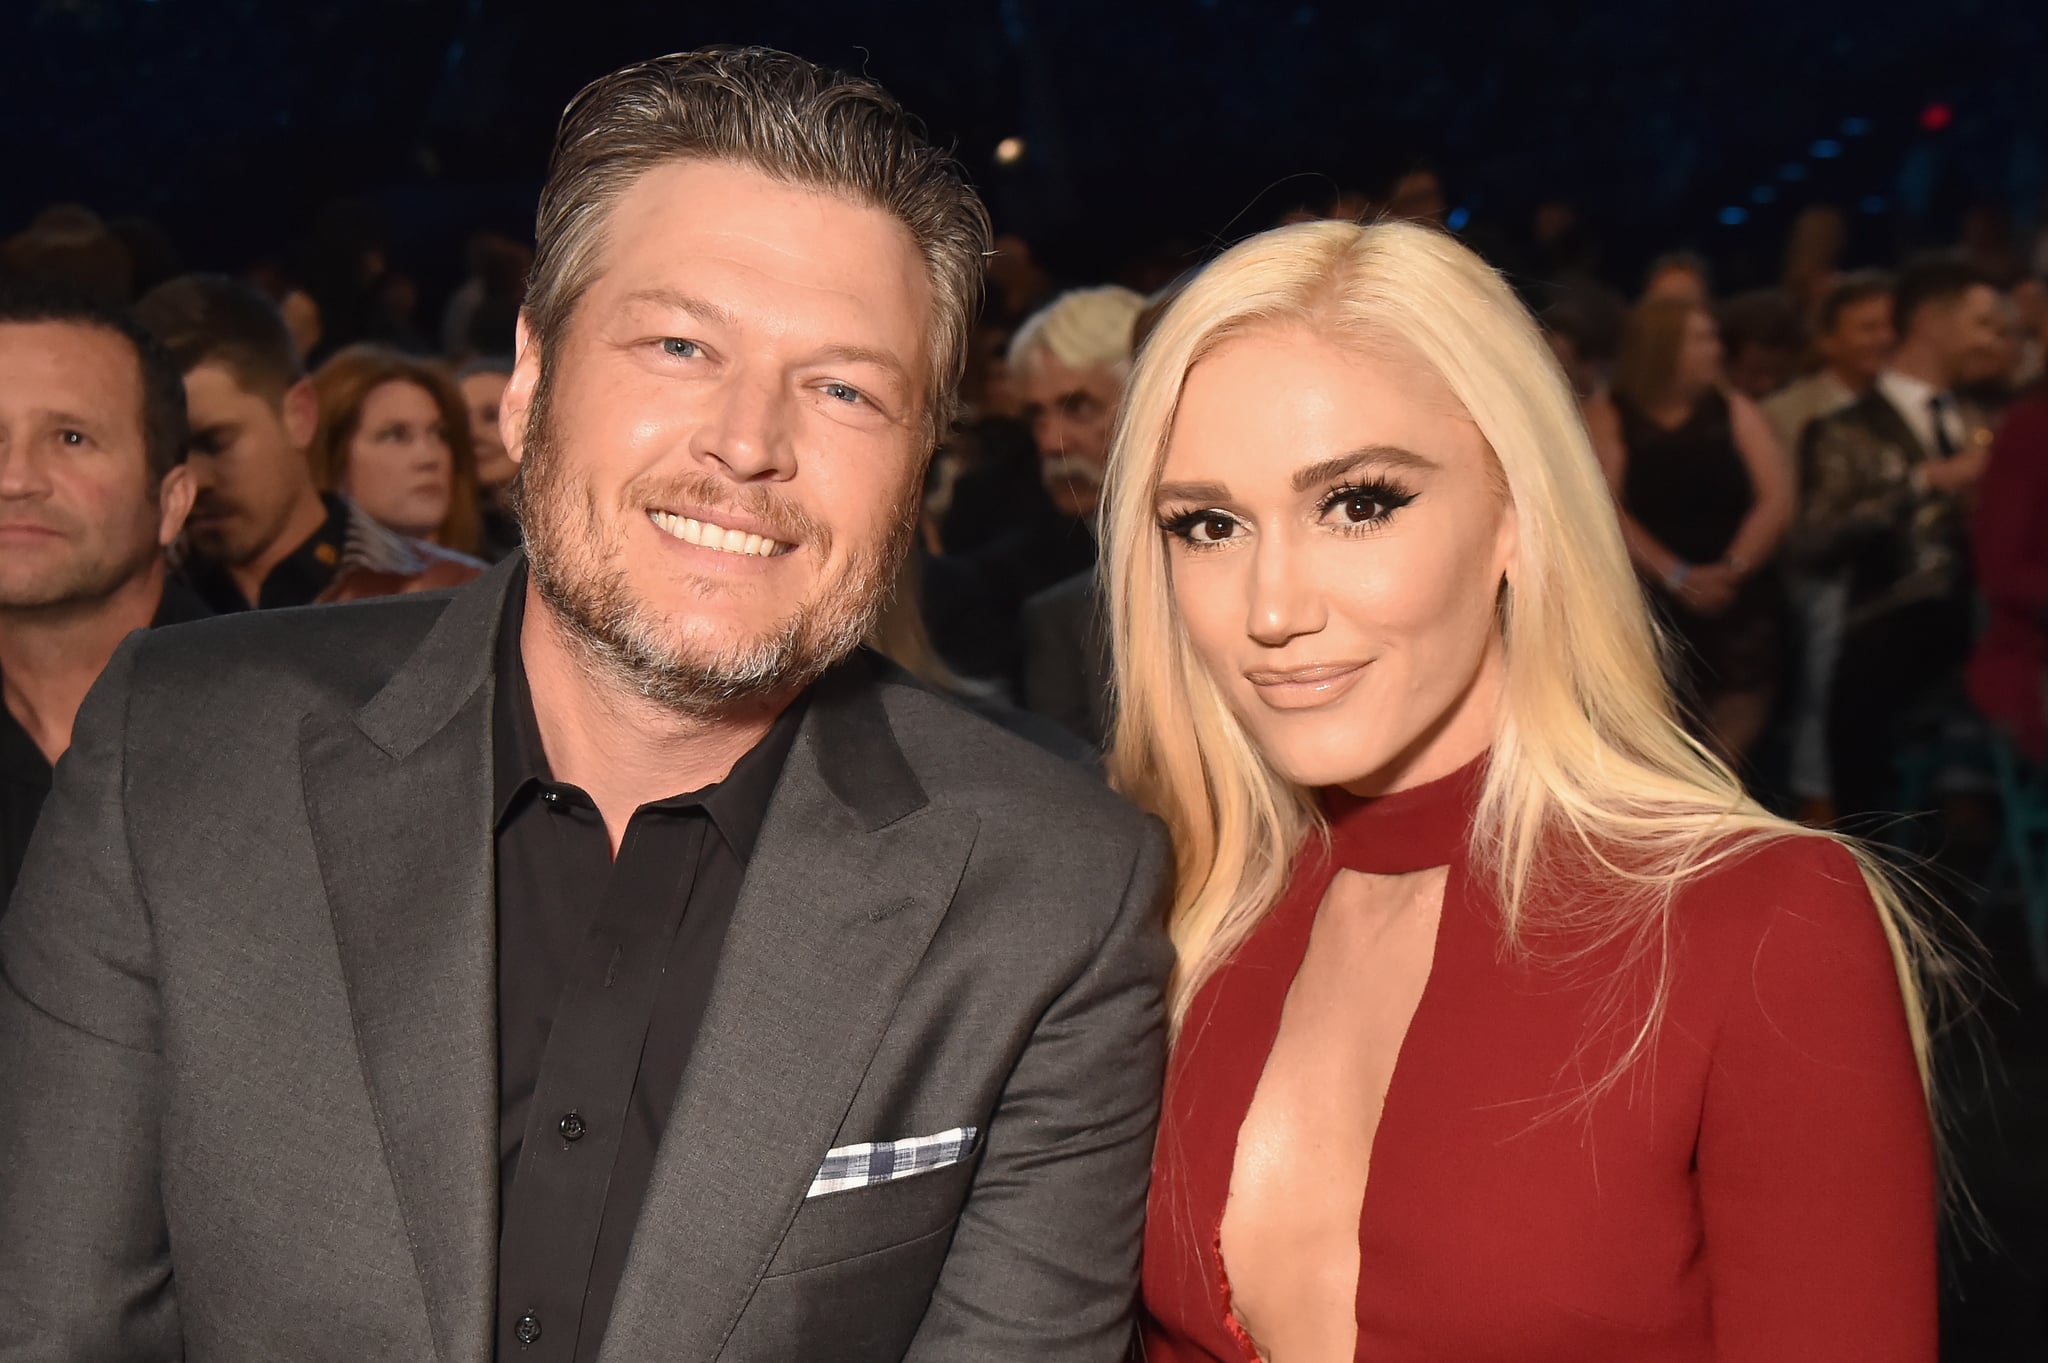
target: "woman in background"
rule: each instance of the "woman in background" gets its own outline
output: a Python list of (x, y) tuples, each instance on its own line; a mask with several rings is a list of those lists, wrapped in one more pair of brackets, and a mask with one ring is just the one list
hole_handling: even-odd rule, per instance
[(319, 404), (319, 422), (309, 454), (319, 486), (346, 496), (370, 517), (394, 532), (463, 555), (474, 555), (479, 547), (479, 508), (476, 463), (466, 406), (452, 380), (436, 365), (384, 348), (359, 344), (336, 352), (313, 376)]
[(1792, 471), (1759, 407), (1722, 386), (1722, 349), (1715, 321), (1704, 307), (1677, 300), (1655, 300), (1639, 305), (1628, 322), (1608, 398), (1587, 404), (1586, 423), (1622, 512), (1623, 532), (1636, 568), (1650, 586), (1678, 650), (1677, 679), (1696, 705), (1697, 718), (1726, 760), (1740, 765), (1769, 721), (1781, 668), (1783, 601), (1772, 559), (1791, 520), (1795, 488)]
[(1120, 706), (1110, 767), (1116, 784), (1165, 821), (1176, 848), (1174, 1046), (1150, 1195), (1142, 1290), (1147, 1363), (1437, 1360), (1568, 1363), (1783, 1359), (1931, 1363), (1935, 1356), (1935, 1190), (1916, 926), (1859, 848), (1768, 815), (1678, 722), (1606, 487), (1561, 374), (1530, 319), (1496, 275), (1451, 237), (1411, 225), (1286, 227), (1245, 242), (1210, 266), (1172, 307), (1140, 356), (1110, 469), (1105, 537)]

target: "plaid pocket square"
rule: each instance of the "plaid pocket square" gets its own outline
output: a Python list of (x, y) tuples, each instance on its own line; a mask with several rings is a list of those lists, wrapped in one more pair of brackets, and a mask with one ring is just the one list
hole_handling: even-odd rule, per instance
[(892, 1181), (958, 1163), (972, 1150), (978, 1133), (977, 1128), (964, 1127), (921, 1138), (856, 1144), (829, 1150), (805, 1197), (810, 1198)]

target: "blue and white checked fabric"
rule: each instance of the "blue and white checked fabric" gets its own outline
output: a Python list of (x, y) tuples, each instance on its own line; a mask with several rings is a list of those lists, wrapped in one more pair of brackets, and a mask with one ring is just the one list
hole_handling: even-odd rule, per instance
[(855, 1144), (830, 1150), (806, 1194), (807, 1198), (874, 1185), (955, 1164), (972, 1151), (978, 1132), (976, 1127), (962, 1127), (930, 1136), (892, 1141)]

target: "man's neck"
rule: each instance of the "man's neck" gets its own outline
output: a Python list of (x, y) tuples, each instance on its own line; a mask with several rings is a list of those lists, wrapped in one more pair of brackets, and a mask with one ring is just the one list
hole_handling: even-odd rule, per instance
[(1928, 385), (1938, 393), (1947, 391), (1951, 384), (1951, 378), (1937, 356), (1925, 347), (1908, 344), (1900, 347), (1893, 357), (1889, 367), (1892, 372)]
[(615, 854), (633, 812), (642, 805), (706, 786), (726, 778), (735, 763), (760, 741), (795, 695), (785, 695), (708, 717), (683, 716), (644, 697), (610, 676), (571, 638), (529, 579), (521, 642), (521, 654), (545, 756), (554, 779), (575, 785), (590, 795), (605, 820)]
[(53, 765), (69, 746), (78, 708), (123, 638), (134, 630), (149, 627), (160, 606), (167, 571), (159, 558), (144, 572), (131, 578), (107, 597), (73, 609), (0, 611), (0, 676), (4, 676), (4, 700), (8, 709)]
[(328, 517), (328, 507), (316, 489), (308, 484), (301, 498), (294, 506), (282, 530), (263, 551), (246, 562), (228, 567), (229, 576), (245, 600), (252, 606), (260, 605), (262, 587), (276, 567), (293, 554), (318, 532)]

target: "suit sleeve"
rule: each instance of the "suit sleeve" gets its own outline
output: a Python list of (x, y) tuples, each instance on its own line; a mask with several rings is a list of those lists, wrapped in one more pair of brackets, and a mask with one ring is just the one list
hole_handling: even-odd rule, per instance
[(1149, 821), (1110, 931), (1084, 970), (1043, 1015), (1007, 1085), (988, 1132), (986, 1150), (928, 1311), (906, 1363), (1123, 1363), (1132, 1344), (1139, 1254), (1164, 1065), (1163, 988), (1171, 954), (1162, 931), (1167, 854), (1159, 827)]
[(1937, 1355), (1936, 1181), (1931, 1132), (1891, 955), (1873, 903), (1852, 858), (1839, 848), (1809, 849), (1757, 857), (1759, 876), (1747, 891), (1763, 903), (1762, 928), (1726, 952), (1727, 999), (1701, 1118), (1698, 1171), (1717, 1360), (1798, 1359), (1814, 1363), (1933, 1363)]
[(1057, 597), (1041, 597), (1026, 602), (1023, 613), (1024, 645), (1022, 700), (1026, 709), (1052, 720), (1092, 745), (1099, 741), (1089, 707), (1086, 638)]
[(71, 747), (60, 763), (11, 907), (0, 921), (0, 1251), (0, 1359), (124, 1363), (178, 1358), (182, 1350), (158, 1176), (158, 1139), (162, 1065), (153, 931), (132, 864), (124, 808), (124, 730), (139, 635), (121, 646), (80, 710)]

